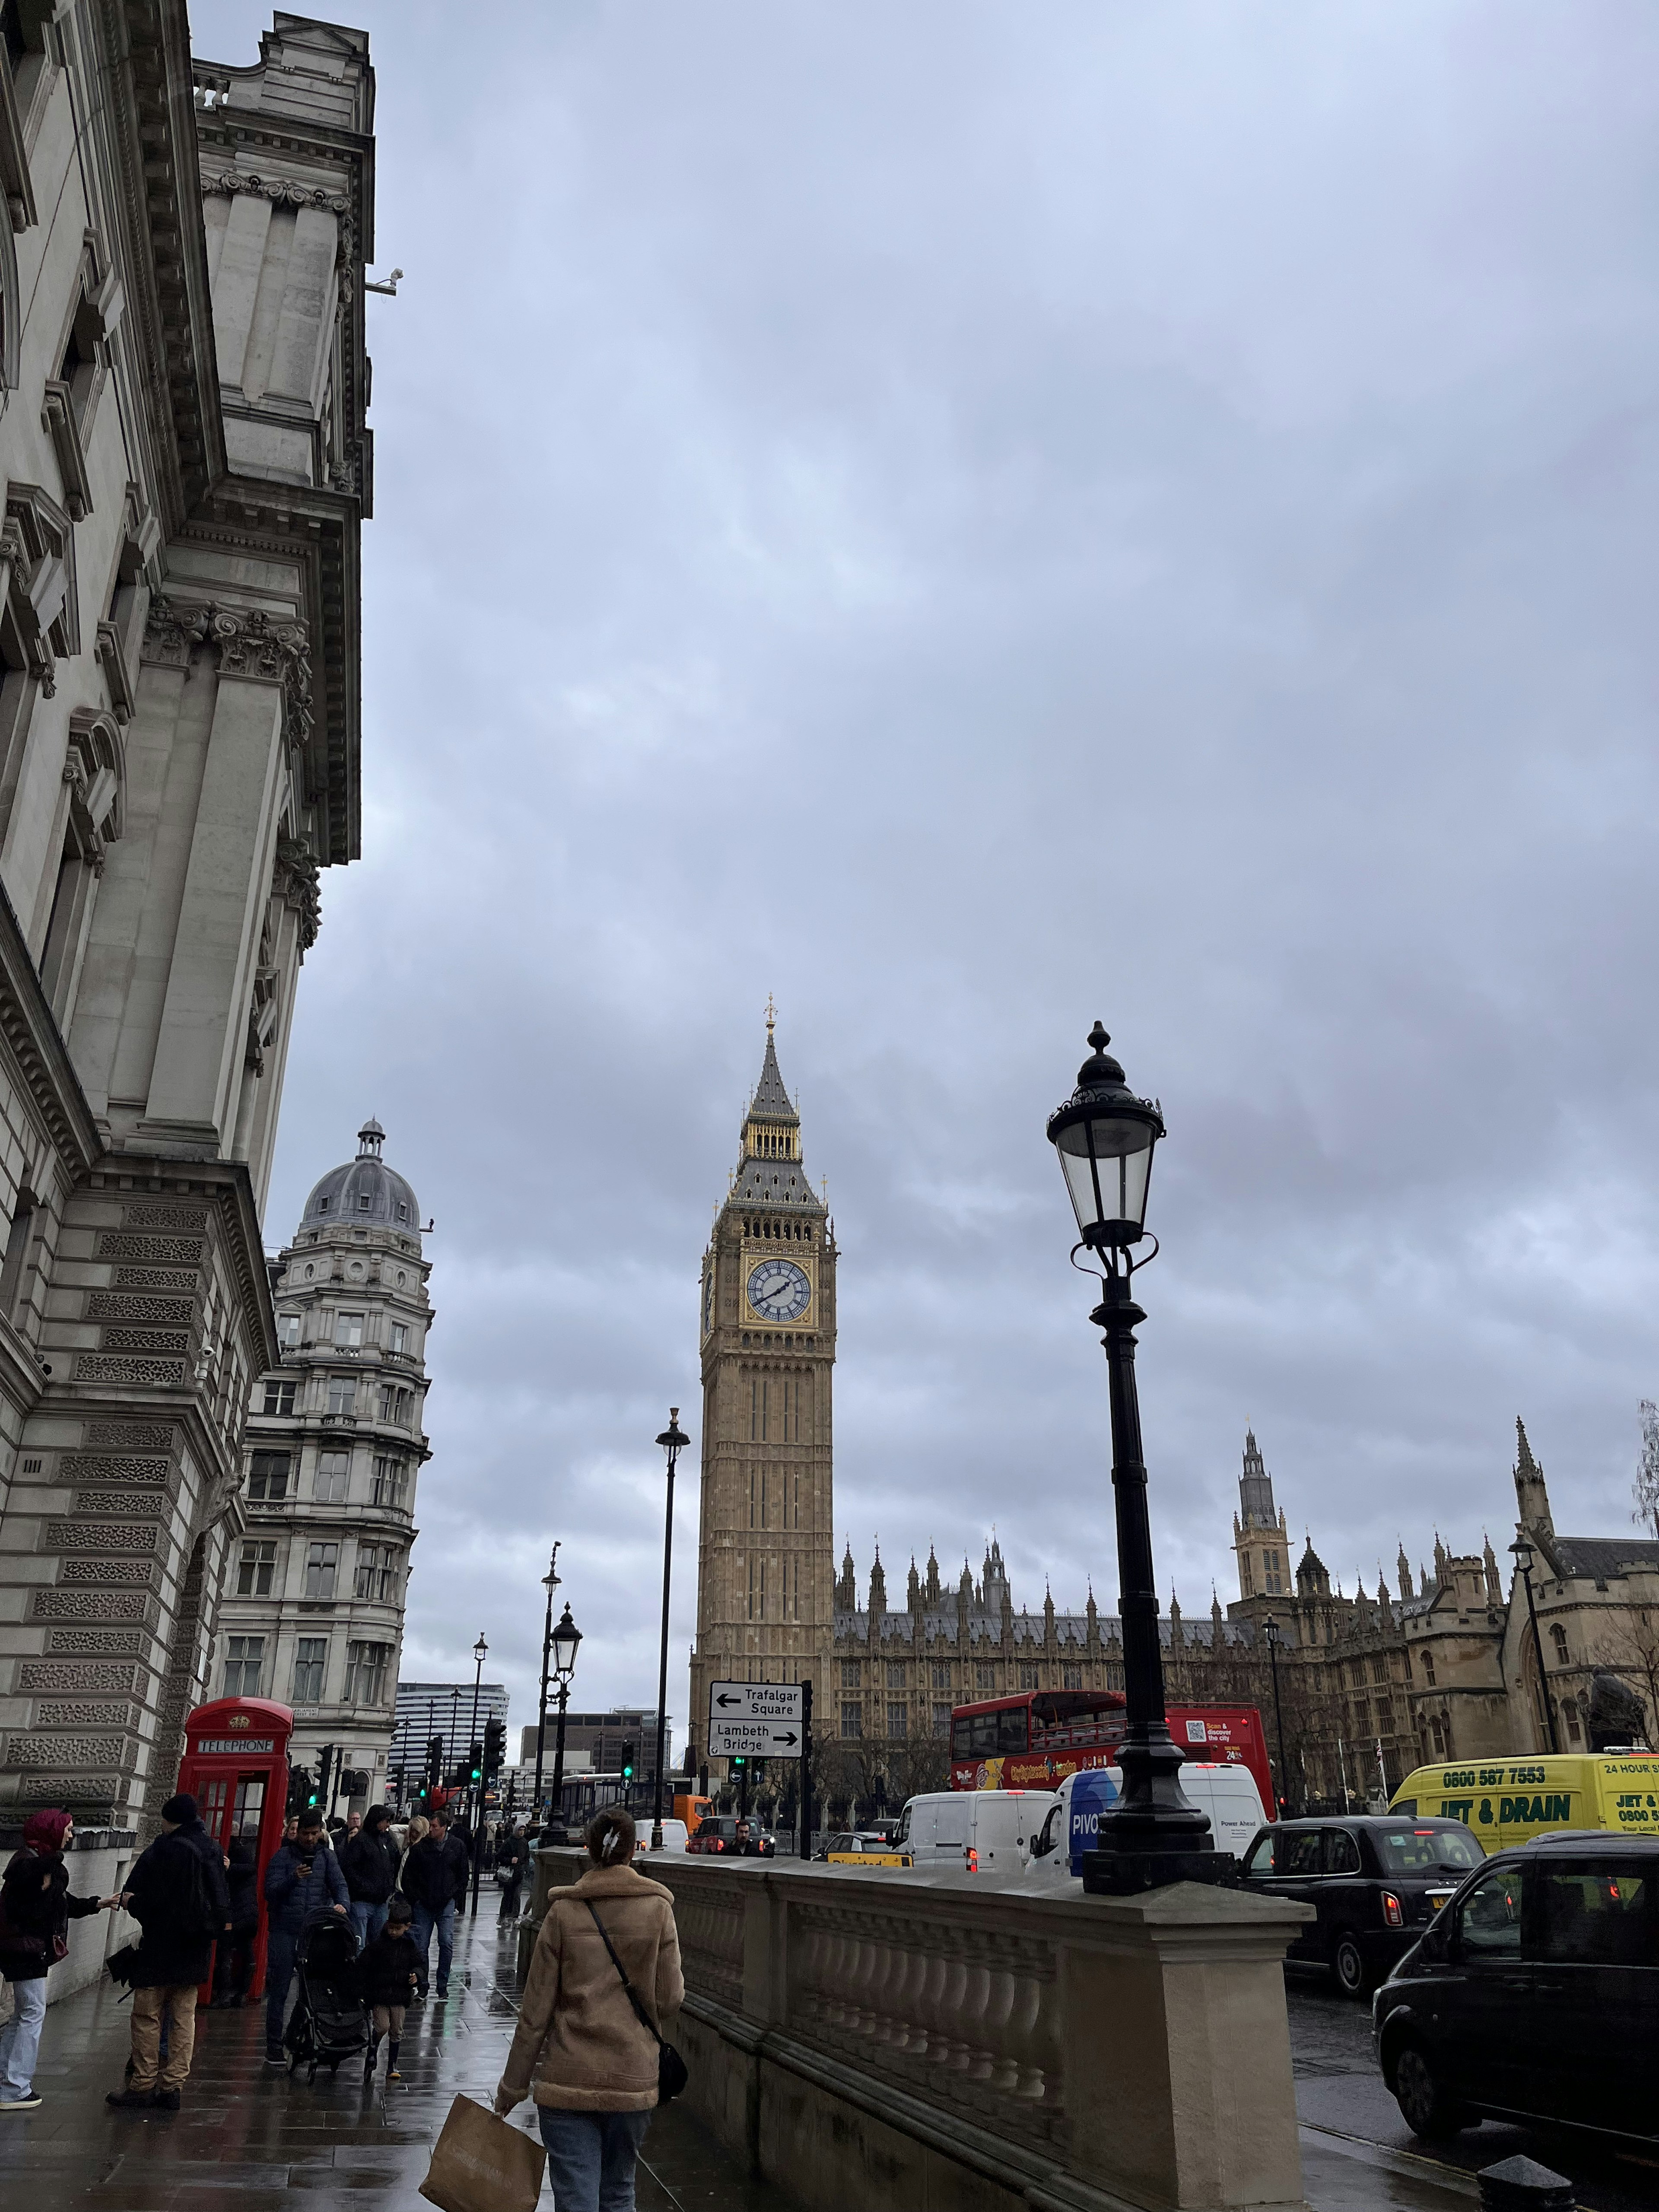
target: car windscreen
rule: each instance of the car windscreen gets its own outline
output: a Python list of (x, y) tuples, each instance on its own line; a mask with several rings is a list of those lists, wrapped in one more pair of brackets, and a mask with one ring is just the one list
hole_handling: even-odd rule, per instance
[(1372, 1830), (1372, 1838), (1383, 1869), (1391, 1874), (1430, 1875), (1447, 1872), (1460, 1873), (1480, 1865), (1485, 1856), (1477, 1841), (1460, 1827), (1402, 1823), (1398, 1826)]

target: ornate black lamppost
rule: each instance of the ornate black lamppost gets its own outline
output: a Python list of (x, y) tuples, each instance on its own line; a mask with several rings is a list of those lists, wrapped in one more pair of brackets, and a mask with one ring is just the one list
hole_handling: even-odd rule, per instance
[[(471, 1823), (471, 1912), (476, 1916), (479, 1883), (479, 1859), (483, 1824), (483, 1774), (474, 1782), (469, 1763), (468, 1801)], [(482, 1667), (489, 1649), (483, 1632), (472, 1650), (475, 1659), (475, 1686), (471, 1726), (473, 1743), (477, 1741), (478, 1714)]]
[(663, 1849), (662, 1811), (665, 1757), (665, 1703), (668, 1661), (674, 1486), (678, 1455), (690, 1441), (678, 1425), (678, 1408), (671, 1407), (670, 1426), (655, 1439), (666, 1454), (666, 1500), (659, 1662), (659, 1686), (653, 1789), (653, 1815), (649, 1849), (655, 1852)]
[(549, 1573), (542, 1581), (547, 1591), (543, 1649), (533, 1796), (533, 1816), (538, 1824), (543, 1820), (542, 1796), (546, 1712), (550, 1671), (550, 1658), (553, 1632), (553, 1595), (561, 1581), (556, 1573), (556, 1556), (560, 1543), (554, 1542)]
[(1102, 1330), (1108, 1361), (1127, 1725), (1119, 1755), (1123, 1784), (1118, 1802), (1099, 1817), (1099, 1849), (1083, 1856), (1085, 1890), (1097, 1893), (1127, 1893), (1184, 1881), (1219, 1881), (1234, 1871), (1233, 1856), (1213, 1850), (1208, 1818), (1186, 1798), (1179, 1778), (1183, 1757), (1170, 1735), (1165, 1706), (1147, 1497), (1134, 1367), (1134, 1329), (1146, 1316), (1131, 1294), (1132, 1247), (1142, 1240), (1153, 1149), (1164, 1133), (1160, 1108), (1129, 1091), (1120, 1064), (1105, 1051), (1110, 1038), (1097, 1021), (1088, 1036), (1093, 1054), (1080, 1068), (1075, 1093), (1048, 1120), (1047, 1133), (1059, 1156), (1080, 1231), (1080, 1244), (1101, 1264), (1103, 1297), (1090, 1318)]
[(1528, 1609), (1538, 1671), (1540, 1693), (1551, 1753), (1559, 1753), (1559, 1746), (1553, 1705), (1546, 1674), (1540, 1634), (1535, 1608), (1532, 1577), (1534, 1553), (1533, 1547), (1522, 1536), (1508, 1548), (1516, 1558), (1517, 1568), (1525, 1586)]
[(560, 1814), (564, 1762), (567, 1711), (573, 1674), (582, 1632), (574, 1625), (568, 1601), (551, 1638), (554, 1669), (558, 1688), (558, 1712), (554, 1768), (548, 1826), (562, 1826)]
[(1279, 1656), (1284, 1638), (1275, 1618), (1269, 1616), (1263, 1624), (1264, 1638), (1269, 1650), (1279, 1754), (1279, 1803), (1277, 1811), (1281, 1816), (1288, 1811), (1289, 1790), (1279, 1673)]

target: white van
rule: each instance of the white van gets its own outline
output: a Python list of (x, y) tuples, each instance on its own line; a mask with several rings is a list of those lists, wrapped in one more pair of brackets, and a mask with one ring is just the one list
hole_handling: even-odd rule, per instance
[[(1065, 1778), (1030, 1847), (1025, 1884), (1048, 1892), (1081, 1894), (1081, 1854), (1096, 1847), (1098, 1819), (1121, 1793), (1121, 1768), (1089, 1769)], [(1182, 1765), (1180, 1777), (1183, 1792), (1210, 1820), (1214, 1848), (1242, 1857), (1266, 1820), (1255, 1778), (1241, 1763), (1188, 1761)]]
[(1026, 1865), (1031, 1843), (1056, 1799), (1052, 1792), (1012, 1790), (928, 1794), (911, 1798), (904, 1807), (893, 1848), (910, 1852), (917, 1868), (941, 1864), (962, 1866), (969, 1872), (1018, 1873)]

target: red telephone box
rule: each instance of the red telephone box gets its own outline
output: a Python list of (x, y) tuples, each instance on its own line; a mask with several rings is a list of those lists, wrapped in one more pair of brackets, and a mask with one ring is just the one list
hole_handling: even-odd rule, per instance
[[(268, 1941), (263, 1887), (266, 1869), (281, 1840), (285, 1823), (289, 1780), (288, 1746), (294, 1725), (292, 1710), (272, 1701), (249, 1698), (216, 1700), (194, 1710), (186, 1721), (186, 1746), (176, 1786), (196, 1797), (204, 1825), (224, 1852), (239, 1838), (254, 1844), (257, 1892), (261, 1903), (249, 1999), (263, 1995)], [(212, 1994), (210, 1973), (205, 1996)]]

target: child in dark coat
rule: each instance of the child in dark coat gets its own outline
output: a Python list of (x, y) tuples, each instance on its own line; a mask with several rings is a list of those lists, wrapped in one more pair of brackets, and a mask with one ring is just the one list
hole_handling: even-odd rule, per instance
[(374, 2079), (381, 2037), (388, 2038), (387, 2081), (399, 2081), (398, 2052), (405, 2008), (416, 1985), (422, 1960), (410, 1933), (412, 1909), (405, 1898), (397, 1894), (391, 1900), (386, 1924), (363, 1952), (361, 1966), (364, 1999), (372, 2008), (373, 2033), (366, 2060), (365, 2081)]

